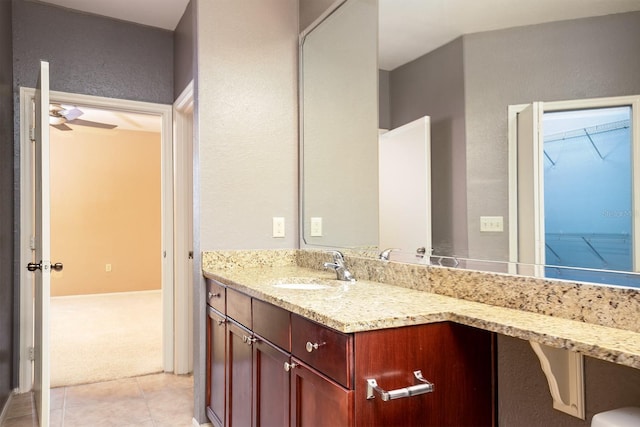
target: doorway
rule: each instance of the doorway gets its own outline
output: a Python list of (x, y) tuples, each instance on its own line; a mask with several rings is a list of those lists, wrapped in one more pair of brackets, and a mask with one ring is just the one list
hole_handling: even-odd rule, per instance
[(98, 382), (159, 372), (163, 371), (162, 359), (161, 232), (161, 116), (91, 108), (84, 105), (56, 104), (52, 101), (57, 113), (53, 120), (65, 122), (50, 127), (51, 249), (56, 258), (64, 261), (64, 269), (51, 273), (50, 340), (51, 387)]
[[(163, 344), (162, 348), (163, 370), (167, 372), (174, 372), (177, 358), (189, 353), (190, 349), (176, 348), (175, 341), (174, 322), (188, 322), (188, 320), (174, 318), (174, 263), (187, 261), (174, 259), (174, 207), (173, 194), (174, 190), (172, 116), (172, 106), (59, 92), (51, 92), (51, 101), (59, 103), (85, 106), (92, 108), (160, 116), (161, 120), (161, 183), (162, 187), (161, 204), (162, 215), (161, 238), (161, 253), (157, 255), (161, 258), (162, 302), (162, 324)], [(33, 208), (30, 193), (32, 185), (31, 167), (30, 124), (28, 119), (31, 115), (34, 89), (21, 88), (21, 177), (21, 265), (25, 265), (31, 258), (31, 243), (33, 232), (33, 227), (30, 217)], [(20, 369), (19, 389), (23, 393), (30, 389), (32, 381), (32, 373), (30, 357), (30, 344), (33, 340), (33, 311), (32, 274), (21, 268)], [(189, 317), (190, 309), (182, 310)], [(181, 283), (175, 283), (176, 286), (185, 286)]]
[(526, 104), (509, 107), (510, 199), (510, 261), (532, 265), (519, 265), (516, 270), (540, 276), (635, 287), (639, 286), (637, 273), (640, 266), (640, 96), (622, 97)]

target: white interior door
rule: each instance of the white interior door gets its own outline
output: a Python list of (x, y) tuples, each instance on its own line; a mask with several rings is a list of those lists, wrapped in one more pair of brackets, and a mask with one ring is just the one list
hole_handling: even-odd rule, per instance
[(397, 248), (403, 252), (414, 253), (419, 248), (425, 247), (427, 256), (431, 253), (431, 202), (430, 117), (426, 116), (383, 134), (379, 138), (379, 240), (380, 249)]
[(50, 374), (49, 351), (49, 320), (51, 264), (50, 249), (50, 200), (49, 165), (49, 63), (42, 60), (35, 99), (35, 141), (34, 145), (35, 159), (35, 231), (34, 239), (35, 255), (34, 262), (29, 264), (28, 268), (35, 273), (34, 284), (34, 357), (34, 388), (36, 406), (40, 427), (48, 427), (50, 410)]

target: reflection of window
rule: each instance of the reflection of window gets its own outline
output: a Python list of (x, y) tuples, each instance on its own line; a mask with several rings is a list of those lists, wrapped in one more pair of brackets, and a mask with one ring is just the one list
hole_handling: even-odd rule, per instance
[[(633, 271), (632, 244), (632, 177), (630, 117), (631, 107), (614, 108), (568, 111), (545, 113), (543, 118), (544, 140), (544, 195), (545, 257), (547, 265), (579, 267), (608, 270)], [(576, 278), (587, 280), (582, 272), (578, 276), (573, 270), (553, 268), (548, 268), (545, 275), (549, 277)]]
[(510, 175), (510, 261), (528, 264), (545, 265), (545, 268), (519, 267), (531, 274), (565, 279), (640, 287), (640, 173), (640, 96), (550, 102), (509, 106)]

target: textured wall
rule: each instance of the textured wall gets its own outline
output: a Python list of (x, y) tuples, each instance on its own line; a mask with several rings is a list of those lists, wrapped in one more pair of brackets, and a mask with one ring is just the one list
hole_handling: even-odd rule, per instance
[(169, 104), (173, 103), (173, 32), (77, 12), (30, 1), (19, 1), (14, 3), (14, 86), (36, 87), (39, 60), (48, 60), (50, 64), (51, 90), (141, 101)]
[[(298, 246), (298, 223), (297, 171), (298, 155), (297, 122), (297, 77), (298, 13), (297, 0), (249, 0), (240, 2), (221, 0), (196, 0), (196, 55), (197, 59), (196, 82), (194, 169), (194, 248), (196, 255), (206, 250), (247, 248), (294, 248)], [(194, 350), (195, 418), (204, 423), (204, 344), (202, 340)], [(205, 319), (201, 308), (205, 304), (203, 283), (196, 283), (194, 298), (194, 335), (204, 337)], [(286, 222), (286, 238), (271, 238), (273, 215), (284, 217)], [(196, 279), (199, 275), (199, 256), (194, 263)]]
[(631, 368), (592, 358), (585, 357), (585, 386), (586, 420), (581, 420), (554, 409), (546, 378), (541, 370), (539, 361), (528, 342), (519, 339), (498, 335), (498, 376), (499, 404), (498, 411), (500, 427), (546, 427), (551, 426), (574, 427), (588, 427), (594, 414), (611, 409), (627, 406), (640, 406), (640, 370)]
[(465, 125), (465, 94), (463, 70), (463, 46), (460, 38), (436, 50), (390, 72), (390, 106), (391, 128), (395, 128), (426, 115), (431, 116), (431, 140), (432, 160), (431, 164), (432, 214), (432, 238), (434, 253), (447, 255), (452, 254), (465, 257), (467, 248), (466, 187)]
[[(464, 56), (465, 76), (469, 250), (472, 258), (506, 259), (508, 252), (508, 236), (480, 235), (479, 215), (508, 215), (507, 136), (507, 105), (540, 101), (640, 94), (640, 12), (560, 22), (464, 36)], [(500, 426), (541, 426), (559, 425), (587, 427), (590, 421), (577, 420), (552, 409), (546, 381), (542, 379), (538, 359), (532, 358), (526, 343), (501, 337), (498, 343)], [(588, 359), (586, 368), (587, 408), (590, 417), (595, 412), (629, 404), (640, 405), (638, 386), (639, 371)]]
[(333, 4), (337, 0), (299, 0), (299, 27), (300, 31), (303, 31), (319, 17), (327, 8)]
[(189, 1), (184, 13), (177, 26), (174, 32), (174, 99), (179, 96), (194, 77), (193, 63), (195, 46), (195, 18), (193, 1)]
[(466, 105), (467, 182), (469, 238), (469, 256), (475, 258), (508, 260), (508, 234), (479, 233), (479, 216), (484, 215), (501, 215), (505, 217), (505, 231), (508, 214), (508, 170), (507, 105), (533, 102), (640, 94), (640, 12), (621, 14), (544, 24), (475, 34), (464, 37), (464, 54)]
[(1, 411), (15, 383), (15, 376), (12, 369), (12, 363), (14, 350), (13, 337), (13, 313), (14, 295), (12, 282), (13, 276), (13, 213), (14, 208), (13, 197), (13, 103), (12, 90), (12, 22), (11, 18), (12, 4), (8, 1), (0, 1), (0, 411)]

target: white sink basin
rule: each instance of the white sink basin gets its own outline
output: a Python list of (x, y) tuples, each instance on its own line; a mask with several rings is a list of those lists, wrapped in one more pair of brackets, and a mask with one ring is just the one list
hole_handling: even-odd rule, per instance
[(319, 283), (279, 283), (274, 285), (274, 287), (285, 289), (300, 290), (317, 290), (331, 288), (328, 285)]
[(332, 284), (322, 279), (311, 277), (290, 277), (279, 279), (273, 283), (274, 287), (282, 289), (299, 290), (319, 290), (332, 288)]

